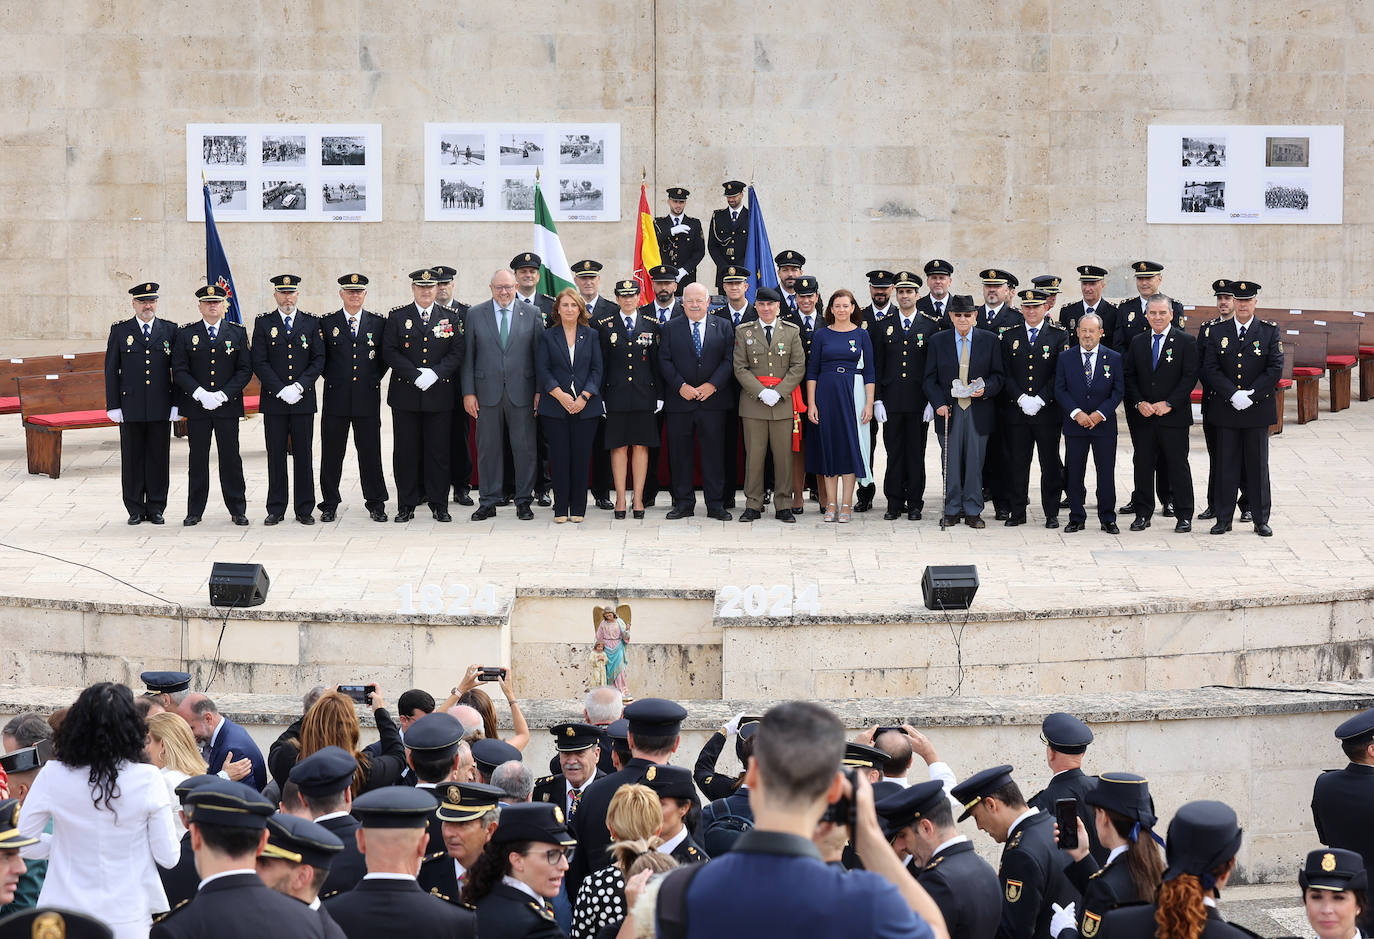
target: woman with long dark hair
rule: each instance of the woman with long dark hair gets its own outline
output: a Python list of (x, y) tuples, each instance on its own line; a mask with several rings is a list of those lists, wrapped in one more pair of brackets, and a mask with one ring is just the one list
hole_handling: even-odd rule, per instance
[(824, 522), (849, 523), (856, 479), (866, 486), (870, 481), (869, 431), (859, 429), (872, 420), (875, 385), (872, 343), (862, 324), (863, 315), (853, 294), (845, 288), (833, 292), (824, 312), (826, 327), (814, 333), (806, 377), (809, 422), (816, 426), (806, 450), (806, 472), (815, 473), (823, 485)]
[[(40, 770), (25, 801), (19, 829), (24, 836), (41, 839), (21, 852), (28, 858), (48, 858), (47, 874), (37, 903), (41, 907), (61, 907), (92, 915), (111, 926), (117, 939), (147, 939), (152, 915), (169, 908), (156, 866), (173, 867), (181, 856), (168, 791), (158, 767), (142, 762), (147, 726), (136, 710), (131, 690), (121, 684), (99, 683), (86, 688), (68, 711), (54, 737), (57, 755)], [(52, 834), (43, 831), (51, 820)]]
[(328, 746), (337, 746), (354, 755), (358, 765), (351, 788), (354, 797), (371, 790), (396, 784), (405, 766), (405, 751), (398, 727), (387, 710), (380, 690), (370, 691), (368, 706), (374, 709), (374, 718), (379, 733), (381, 752), (373, 758), (359, 747), (361, 730), (353, 699), (335, 690), (322, 694), (303, 716), (298, 740), (287, 739), (274, 758), (273, 774), (285, 779), (296, 762)]
[(1299, 872), (1299, 883), (1303, 891), (1304, 906), (1310, 924), (1317, 939), (1361, 939), (1363, 933), (1358, 924), (1367, 914), (1367, 879), (1361, 855), (1348, 849), (1326, 848), (1309, 852), (1303, 870)]
[(463, 881), (462, 902), (476, 907), (478, 934), (508, 937), (566, 937), (557, 925), (549, 901), (558, 894), (576, 842), (566, 829), (561, 809), (549, 803), (520, 803), (502, 807), (497, 828)]

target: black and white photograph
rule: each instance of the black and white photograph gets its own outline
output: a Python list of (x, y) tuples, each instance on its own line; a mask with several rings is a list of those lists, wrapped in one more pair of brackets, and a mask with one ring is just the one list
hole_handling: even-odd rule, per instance
[(305, 212), (307, 203), (305, 184), (298, 180), (265, 180), (262, 185), (262, 209), (269, 211), (286, 211)]
[(1182, 167), (1202, 167), (1217, 168), (1226, 166), (1227, 142), (1226, 137), (1190, 137), (1186, 136), (1181, 139)]
[(1307, 179), (1284, 179), (1267, 181), (1265, 185), (1264, 205), (1267, 214), (1302, 216), (1308, 214), (1311, 204), (1311, 181)]
[(458, 165), (467, 166), (480, 166), (486, 164), (486, 150), (485, 134), (445, 134), (440, 136), (440, 162), (442, 166)]
[(450, 177), (440, 179), (440, 194), (441, 208), (445, 210), (478, 211), (485, 207), (485, 191), (484, 180), (479, 177), (468, 178)]
[(366, 210), (366, 181), (359, 179), (332, 180), (322, 183), (322, 208), (327, 212), (360, 212)]
[(245, 166), (247, 161), (248, 140), (247, 136), (233, 135), (204, 135), (202, 139), (202, 161), (205, 166), (220, 165)]
[(1190, 214), (1215, 213), (1225, 213), (1225, 181), (1190, 181), (1183, 184), (1181, 198), (1181, 211)]
[(589, 178), (564, 178), (559, 180), (559, 209), (564, 212), (599, 211), (604, 208), (604, 187), (598, 180)]
[(501, 185), (501, 209), (508, 211), (532, 211), (534, 207), (534, 185), (532, 180), (506, 178)]
[(321, 141), (321, 166), (366, 166), (366, 139), (361, 136), (322, 136)]
[(246, 211), (248, 207), (246, 194), (247, 188), (247, 181), (243, 179), (209, 179), (208, 184), (214, 210)]
[(516, 166), (543, 165), (545, 161), (544, 138), (542, 134), (501, 134), (499, 138), (500, 156), (500, 164), (504, 166)]
[(1275, 168), (1309, 168), (1310, 137), (1266, 137), (1266, 167)]
[(261, 147), (261, 161), (264, 167), (304, 166), (306, 162), (306, 137), (302, 135), (263, 135)]
[(605, 141), (598, 136), (580, 133), (561, 135), (559, 147), (559, 163), (565, 165), (604, 165), (605, 153)]

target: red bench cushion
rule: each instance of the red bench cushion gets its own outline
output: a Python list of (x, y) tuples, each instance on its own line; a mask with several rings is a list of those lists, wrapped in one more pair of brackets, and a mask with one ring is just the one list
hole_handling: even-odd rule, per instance
[(1374, 346), (1359, 346), (1359, 352), (1361, 356), (1374, 356)]
[(14, 413), (19, 411), (21, 406), (20, 398), (16, 396), (14, 397), (0, 397), (0, 413)]
[(259, 408), (260, 400), (260, 396), (245, 396), (243, 400), (245, 408), (255, 410)]
[(1201, 403), (1204, 394), (1202, 389), (1194, 389), (1190, 395), (1192, 403)]
[(104, 410), (91, 410), (38, 415), (34, 415), (28, 418), (27, 423), (35, 425), (59, 428), (87, 424), (105, 424), (115, 426)]
[(1293, 367), (1293, 374), (1295, 378), (1306, 378), (1319, 377), (1324, 373), (1325, 369), (1314, 367)]
[(1280, 379), (1276, 386), (1280, 389), (1285, 389), (1291, 387), (1295, 383), (1290, 379)]
[(1327, 358), (1328, 367), (1336, 368), (1345, 367), (1352, 367), (1357, 363), (1357, 356), (1339, 355), (1329, 355)]

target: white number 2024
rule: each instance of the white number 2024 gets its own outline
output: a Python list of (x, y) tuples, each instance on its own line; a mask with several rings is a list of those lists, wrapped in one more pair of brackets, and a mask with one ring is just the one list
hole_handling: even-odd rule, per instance
[(819, 593), (817, 585), (811, 584), (803, 588), (794, 598), (792, 588), (786, 585), (778, 585), (768, 588), (758, 585), (752, 585), (742, 588), (728, 584), (719, 591), (719, 614), (724, 617), (754, 617), (767, 616), (776, 617), (789, 616), (795, 613), (814, 615), (819, 614)]

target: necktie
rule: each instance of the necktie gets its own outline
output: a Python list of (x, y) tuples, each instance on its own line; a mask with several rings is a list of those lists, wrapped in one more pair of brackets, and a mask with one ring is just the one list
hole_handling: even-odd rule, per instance
[(795, 295), (788, 295), (788, 301), (789, 307), (792, 312), (795, 313), (797, 309), (797, 303), (796, 305)]
[(1086, 384), (1090, 387), (1093, 380), (1092, 354), (1088, 352), (1083, 353), (1084, 361), (1084, 372)]
[(214, 326), (209, 326), (208, 329), (209, 337), (212, 342), (216, 339), (217, 328)]
[(1238, 341), (1243, 341), (1245, 334), (1246, 330), (1246, 326), (1242, 325), (1238, 325)]
[(731, 215), (731, 221), (736, 222), (738, 218), (738, 210), (732, 210)]
[(144, 323), (142, 326), (143, 333), (146, 340), (150, 339), (150, 324)]
[(1157, 368), (1160, 355), (1161, 343), (1164, 334), (1155, 333), (1152, 339), (1152, 365)]
[(1084, 316), (1095, 315), (1095, 308), (1090, 306), (1086, 308)]
[(1038, 327), (1034, 327), (1029, 330), (1029, 343), (1033, 346), (1036, 341), (1036, 338), (1038, 334)]
[(943, 315), (943, 308), (944, 304), (943, 301), (935, 301), (935, 310), (937, 318)]
[(292, 325), (292, 316), (289, 315), (284, 318), (284, 322), (285, 328), (288, 333), (291, 331)]
[(807, 316), (805, 319), (806, 328), (808, 332), (812, 331), (814, 327), (814, 322), (812, 316)]
[(500, 336), (500, 341), (503, 348), (507, 345), (509, 333), (509, 322), (510, 310), (507, 308), (501, 308)]
[(740, 324), (742, 314), (740, 311), (732, 310), (733, 324), (737, 329)]
[(568, 811), (568, 821), (570, 822), (575, 816), (579, 808), (580, 800), (582, 794), (580, 789), (571, 791), (571, 796)]
[(531, 299), (522, 297), (523, 302), (524, 302), (529, 305), (533, 305), (533, 301)]
[(699, 360), (702, 353), (702, 340), (700, 330), (700, 321), (693, 322), (693, 340), (696, 354)]
[(765, 331), (766, 343), (771, 347), (773, 335), (773, 328), (770, 324), (769, 326), (765, 326)]
[(633, 332), (633, 319), (627, 315), (624, 319), (624, 328), (625, 334), (628, 338)]
[[(971, 334), (970, 337), (958, 336), (959, 380), (967, 383), (969, 375), (969, 354), (971, 343)], [(958, 407), (962, 410), (967, 410), (971, 405), (971, 398), (959, 398)]]
[(907, 333), (910, 329), (911, 324), (911, 320), (907, 317), (903, 317), (902, 324), (903, 322), (903, 331)]
[(430, 314), (429, 310), (420, 310), (420, 317), (423, 325), (428, 325)]
[(658, 317), (661, 324), (666, 324), (668, 321), (671, 309), (659, 308), (658, 312), (659, 316)]
[(357, 316), (349, 316), (349, 325), (350, 331), (353, 337), (356, 338), (357, 332)]

